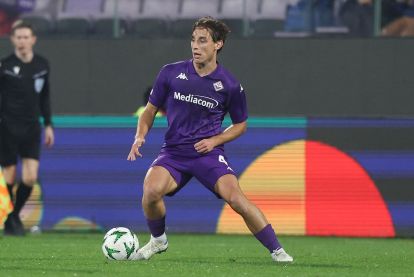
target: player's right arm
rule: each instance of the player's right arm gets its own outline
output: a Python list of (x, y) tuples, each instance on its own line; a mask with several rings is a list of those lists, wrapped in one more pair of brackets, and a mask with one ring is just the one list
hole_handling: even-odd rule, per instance
[(151, 128), (159, 108), (159, 107), (163, 107), (169, 90), (168, 81), (169, 71), (165, 65), (159, 73), (153, 86), (153, 88), (150, 94), (149, 99), (144, 111), (140, 117), (139, 117), (137, 129), (134, 142), (132, 146), (129, 154), (127, 160), (133, 161), (136, 160), (136, 157), (143, 157), (139, 150), (145, 142), (145, 138), (147, 134)]
[(158, 108), (149, 102), (148, 102), (146, 106), (144, 111), (139, 118), (137, 126), (137, 129), (133, 144), (132, 144), (130, 152), (127, 158), (127, 160), (131, 161), (135, 161), (137, 157), (143, 157), (139, 150), (145, 142), (145, 138), (152, 126), (156, 115), (158, 111)]

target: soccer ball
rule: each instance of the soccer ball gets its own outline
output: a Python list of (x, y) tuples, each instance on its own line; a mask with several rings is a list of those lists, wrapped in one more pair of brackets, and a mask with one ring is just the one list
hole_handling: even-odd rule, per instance
[(123, 227), (115, 227), (108, 231), (105, 235), (103, 240), (102, 249), (103, 253), (108, 259), (113, 260), (131, 260), (139, 249), (139, 242), (137, 236), (127, 228)]

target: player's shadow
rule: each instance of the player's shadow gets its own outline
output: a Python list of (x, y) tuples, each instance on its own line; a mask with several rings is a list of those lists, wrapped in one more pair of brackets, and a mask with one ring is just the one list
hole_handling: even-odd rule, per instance
[[(162, 259), (157, 260), (160, 262), (165, 262), (181, 264), (183, 263), (188, 264), (209, 264), (213, 265), (222, 264), (236, 264), (254, 266), (261, 267), (270, 265), (274, 265), (276, 263), (269, 259), (257, 258), (239, 258), (241, 259), (233, 258), (217, 259), (217, 257), (203, 257), (202, 259), (200, 258), (172, 259), (174, 258)], [(299, 261), (295, 261), (292, 263), (281, 263), (281, 265), (292, 267), (315, 268), (335, 268), (339, 269), (352, 268), (351, 265), (340, 264), (328, 263), (330, 264), (316, 263), (303, 263)]]
[(307, 268), (335, 268), (342, 269), (347, 268), (351, 268), (354, 267), (350, 265), (338, 264), (323, 264), (309, 263), (293, 262), (290, 266)]
[(241, 264), (245, 265), (248, 264), (252, 266), (256, 266), (260, 267), (264, 266), (270, 262), (268, 261), (263, 261), (263, 259), (251, 261), (252, 260), (248, 261), (244, 259), (235, 259), (231, 258), (225, 259), (219, 259), (216, 257), (204, 257), (201, 259), (202, 258), (197, 258), (175, 259), (161, 259), (157, 260), (160, 262), (164, 262), (181, 264), (185, 263), (186, 264), (193, 264), (191, 265), (200, 264), (207, 264), (211, 265), (224, 264)]

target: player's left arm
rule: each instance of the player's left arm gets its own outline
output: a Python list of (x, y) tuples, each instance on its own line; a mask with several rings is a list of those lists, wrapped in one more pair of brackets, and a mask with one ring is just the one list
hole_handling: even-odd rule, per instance
[(237, 138), (243, 134), (247, 129), (247, 110), (246, 97), (245, 92), (242, 86), (239, 84), (233, 88), (228, 108), (229, 114), (232, 120), (233, 124), (227, 128), (221, 133), (215, 136), (197, 142), (194, 146), (198, 153), (207, 153), (213, 150), (217, 146), (231, 141)]
[[(47, 147), (52, 147), (54, 144), (54, 131), (52, 125), (51, 114), (50, 93), (49, 79), (49, 75), (48, 73), (45, 77), (45, 82), (42, 90), (40, 94), (40, 108), (41, 114), (44, 120), (45, 131), (44, 142)], [(49, 68), (48, 67), (48, 72), (50, 72)]]
[(245, 120), (244, 122), (233, 124), (231, 125), (227, 128), (220, 134), (206, 139), (204, 139), (198, 142), (194, 145), (195, 148), (198, 153), (207, 153), (211, 151), (217, 146), (231, 141), (237, 138), (243, 134), (247, 129), (247, 123)]

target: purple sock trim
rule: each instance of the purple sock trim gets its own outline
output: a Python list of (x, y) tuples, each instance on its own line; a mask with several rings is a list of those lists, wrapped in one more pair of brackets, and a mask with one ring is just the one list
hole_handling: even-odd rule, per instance
[(152, 220), (147, 218), (147, 224), (153, 237), (158, 237), (162, 235), (165, 231), (165, 215), (164, 217), (160, 219)]
[(282, 248), (281, 244), (280, 244), (272, 227), (271, 224), (267, 224), (262, 230), (255, 234), (255, 236), (271, 253), (275, 250)]

